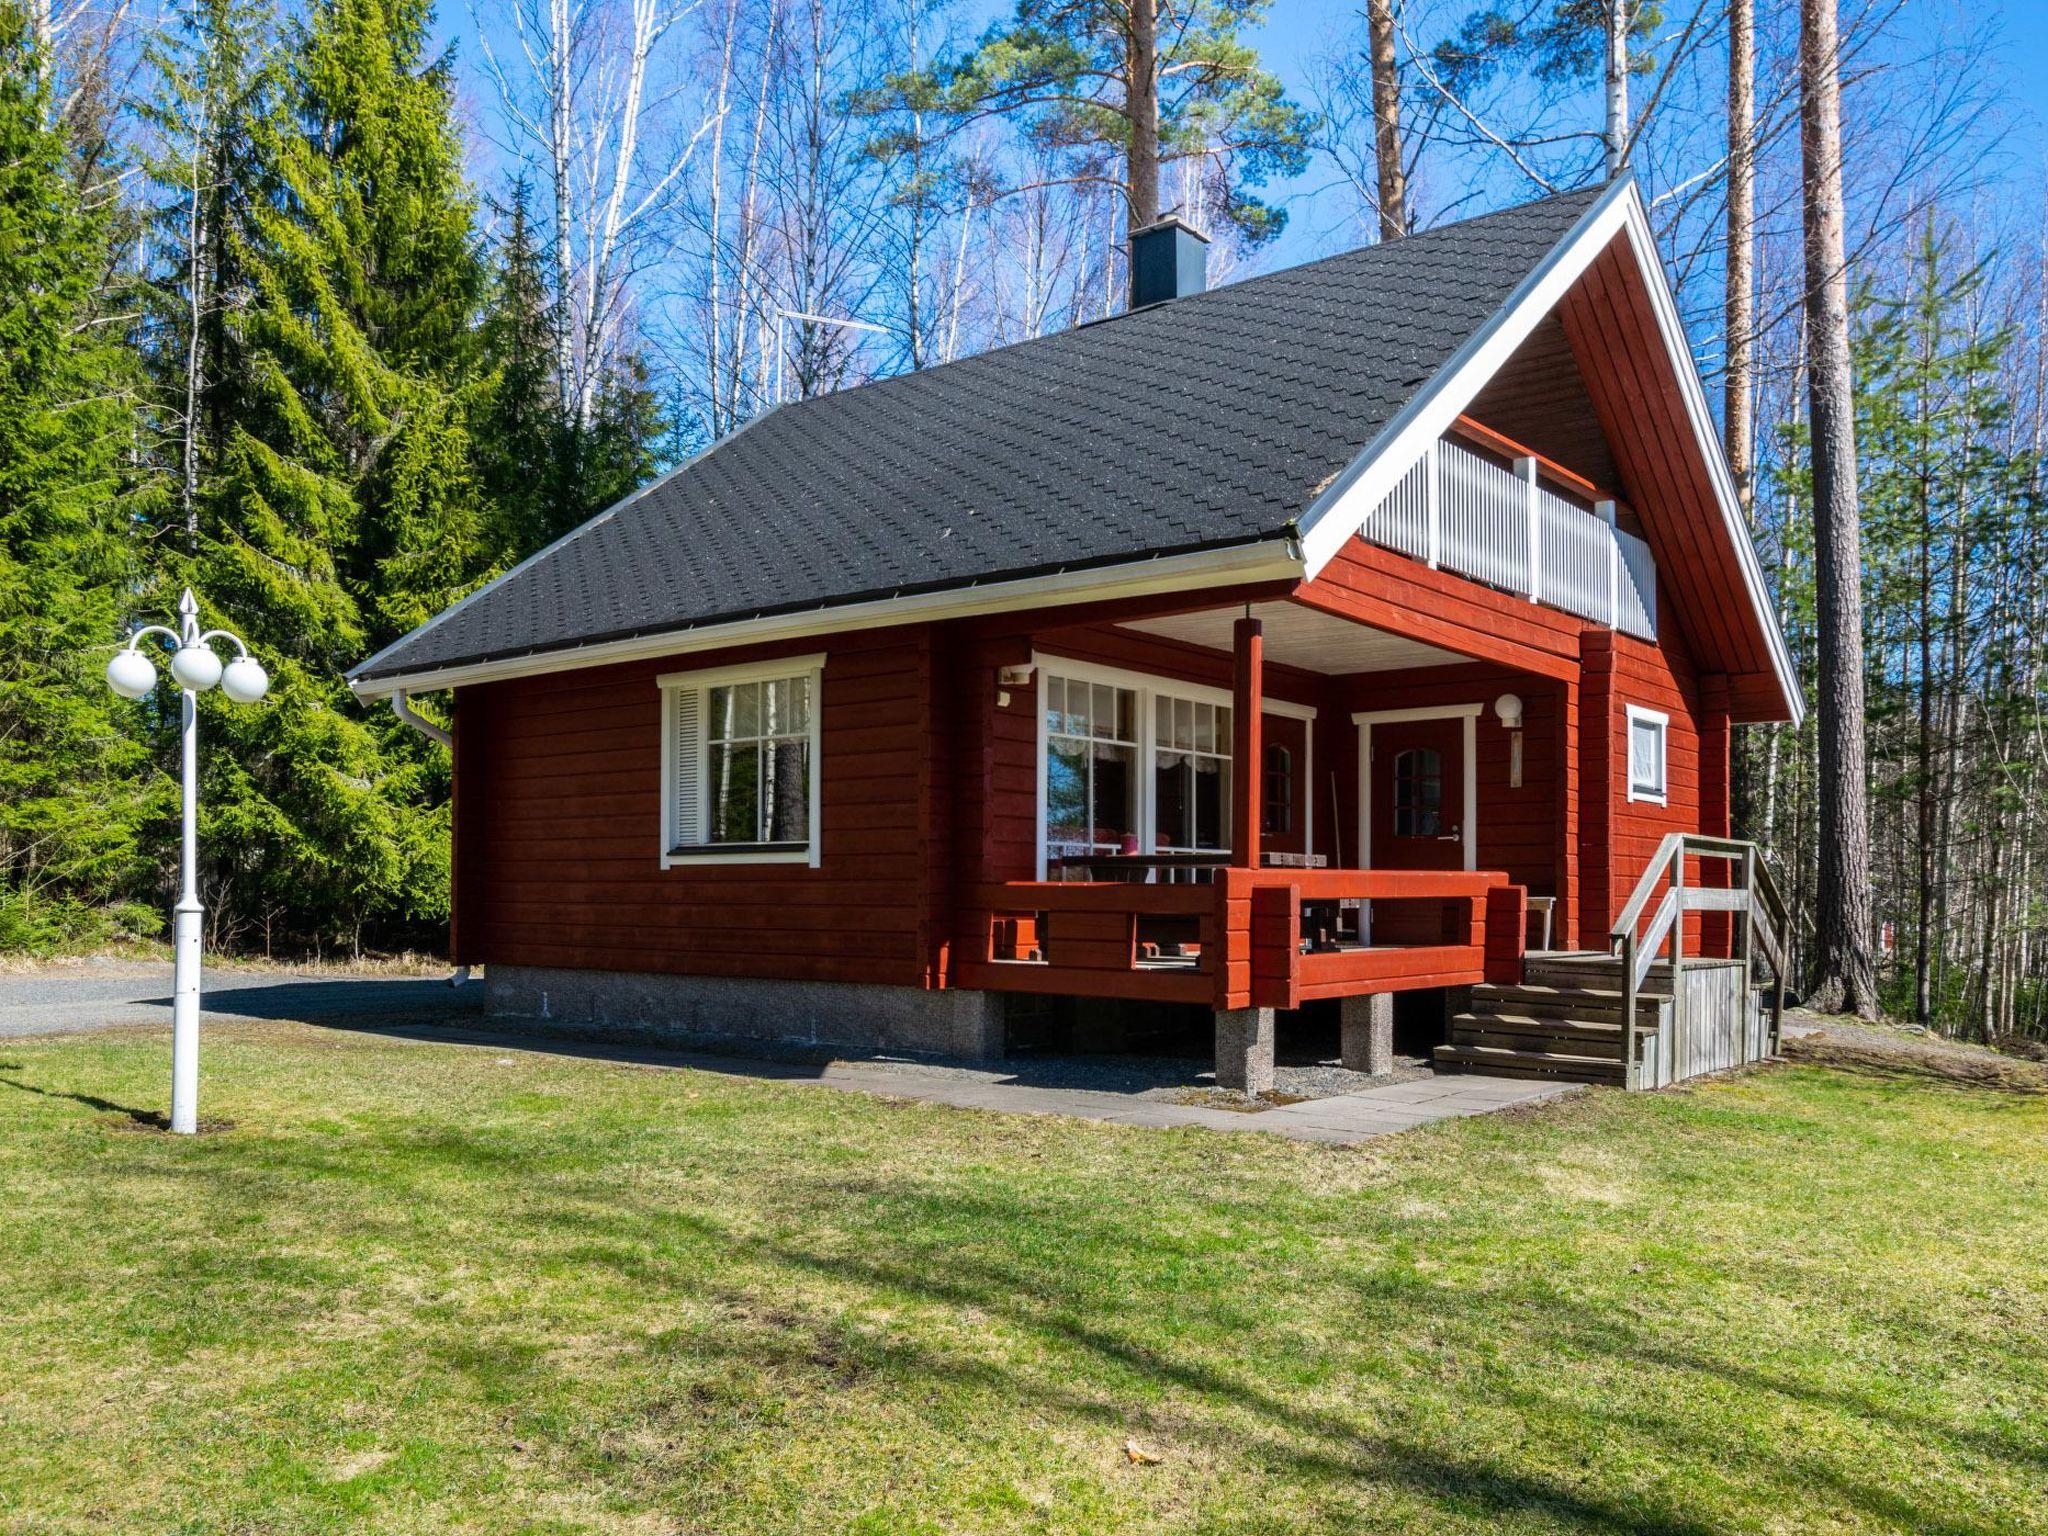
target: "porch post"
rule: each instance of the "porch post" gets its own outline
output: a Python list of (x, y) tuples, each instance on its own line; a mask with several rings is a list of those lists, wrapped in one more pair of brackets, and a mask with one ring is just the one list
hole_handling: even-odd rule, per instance
[(1263, 647), (1261, 621), (1247, 614), (1235, 620), (1234, 631), (1232, 805), (1232, 865), (1243, 868), (1260, 867), (1260, 814), (1262, 803), (1262, 747)]

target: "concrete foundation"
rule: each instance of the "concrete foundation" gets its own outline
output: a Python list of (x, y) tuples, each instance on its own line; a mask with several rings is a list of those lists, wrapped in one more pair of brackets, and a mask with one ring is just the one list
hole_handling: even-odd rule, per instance
[(737, 1040), (921, 1053), (977, 1060), (997, 1060), (1005, 1053), (1002, 995), (971, 990), (937, 990), (870, 984), (690, 976), (493, 965), (485, 968), (485, 1009), (495, 1024), (508, 1028), (664, 1044)]
[(1267, 1007), (1215, 1011), (1215, 1074), (1218, 1086), (1254, 1094), (1270, 1092), (1275, 1084), (1275, 1010)]
[(1394, 995), (1390, 993), (1346, 996), (1341, 1001), (1341, 1063), (1346, 1068), (1375, 1075), (1389, 1074), (1393, 1069)]

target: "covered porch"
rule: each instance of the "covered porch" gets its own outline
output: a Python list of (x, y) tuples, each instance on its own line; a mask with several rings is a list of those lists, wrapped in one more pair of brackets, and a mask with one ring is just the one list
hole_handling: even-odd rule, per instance
[[(1149, 690), (1138, 673), (1064, 660), (1058, 636), (1033, 658), (1039, 727), (1036, 877), (983, 882), (964, 892), (955, 982), (989, 991), (1196, 1006), (1214, 1013), (1218, 1084), (1257, 1094), (1271, 1088), (1278, 1017), (1309, 1003), (1338, 1002), (1344, 1067), (1378, 1075), (1394, 1065), (1394, 993), (1519, 981), (1524, 948), (1553, 932), (1565, 943), (1558, 900), (1568, 856), (1554, 788), (1562, 782), (1557, 679), (1516, 672), (1290, 597), (1132, 621), (1119, 633), (1227, 660), (1230, 685), (1189, 739), (1182, 721), (1193, 685), (1163, 677)], [(1521, 737), (1532, 721), (1499, 703), (1514, 689), (1545, 722), (1534, 755)], [(1090, 718), (1077, 721), (1073, 692), (1085, 685)], [(1284, 676), (1286, 699), (1268, 695), (1273, 678)], [(1513, 799), (1538, 808), (1510, 815)]]

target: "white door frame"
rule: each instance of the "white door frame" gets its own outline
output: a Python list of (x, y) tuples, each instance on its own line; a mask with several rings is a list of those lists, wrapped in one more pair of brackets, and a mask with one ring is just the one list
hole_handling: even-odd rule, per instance
[(1358, 814), (1361, 867), (1373, 868), (1371, 838), (1372, 737), (1374, 725), (1438, 719), (1463, 719), (1463, 808), (1462, 837), (1464, 869), (1476, 871), (1477, 802), (1476, 723), (1486, 706), (1481, 702), (1463, 704), (1354, 712), (1352, 719), (1359, 732), (1359, 755)]

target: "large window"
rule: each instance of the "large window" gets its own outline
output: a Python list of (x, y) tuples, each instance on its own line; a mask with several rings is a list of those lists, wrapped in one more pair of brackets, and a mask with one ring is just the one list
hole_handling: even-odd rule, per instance
[(1628, 800), (1665, 804), (1668, 796), (1667, 759), (1669, 716), (1629, 704), (1626, 708), (1628, 756)]
[(1163, 694), (1155, 695), (1153, 766), (1155, 791), (1154, 850), (1160, 852), (1226, 851), (1229, 842), (1232, 717), (1231, 707)]
[(661, 855), (665, 865), (726, 859), (817, 862), (820, 656), (774, 663), (663, 677), (663, 778), (665, 789)]
[[(1217, 687), (1178, 682), (1081, 662), (1038, 660), (1043, 733), (1041, 764), (1043, 815), (1040, 830), (1047, 874), (1055, 873), (1057, 860), (1106, 853), (1228, 853), (1231, 839), (1233, 711), (1229, 692)], [(1306, 835), (1309, 818), (1293, 802), (1292, 774), (1267, 807)], [(1266, 713), (1307, 720), (1315, 713), (1309, 707), (1269, 699)], [(1292, 768), (1291, 753), (1282, 747), (1279, 759)]]
[(1045, 839), (1048, 858), (1136, 850), (1139, 825), (1137, 798), (1139, 749), (1136, 693), (1131, 689), (1060, 676), (1045, 679)]

